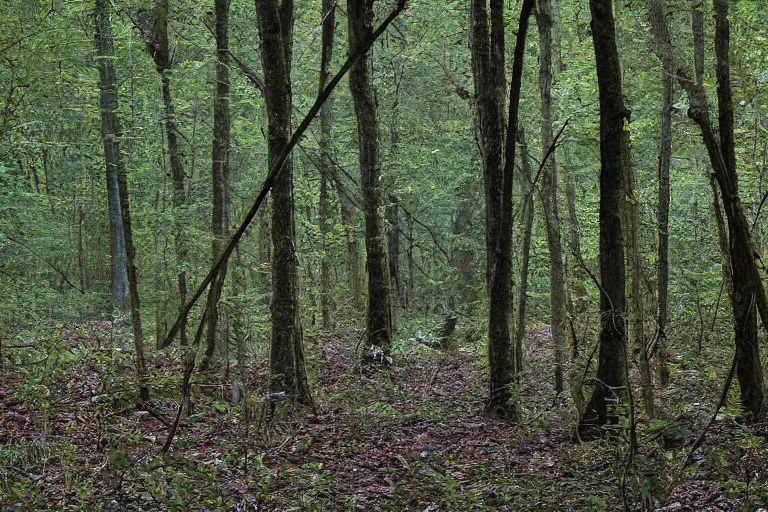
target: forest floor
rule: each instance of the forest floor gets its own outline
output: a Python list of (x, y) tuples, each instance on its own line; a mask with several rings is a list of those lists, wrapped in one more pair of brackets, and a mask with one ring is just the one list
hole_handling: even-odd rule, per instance
[[(528, 334), (520, 403), (525, 421), (513, 425), (485, 420), (481, 413), (486, 389), (487, 363), (477, 342), (461, 340), (452, 352), (440, 352), (413, 340), (399, 342), (389, 368), (363, 371), (354, 352), (362, 332), (352, 328), (307, 339), (307, 354), (318, 406), (317, 414), (276, 401), (272, 415), (263, 386), (267, 372), (265, 362), (248, 365), (250, 421), (243, 422), (242, 404), (231, 406), (227, 378), (199, 375), (195, 386), (193, 414), (185, 420), (168, 454), (160, 454), (168, 428), (153, 415), (133, 409), (130, 351), (112, 347), (110, 321), (61, 328), (37, 342), (46, 346), (5, 358), (0, 378), (0, 510), (158, 511), (163, 510), (387, 510), (440, 511), (465, 510), (554, 511), (625, 510), (623, 494), (629, 510), (674, 511), (755, 511), (768, 503), (765, 469), (768, 465), (765, 426), (744, 428), (727, 408), (711, 429), (693, 468), (679, 472), (690, 446), (714, 408), (729, 360), (710, 352), (716, 363), (711, 372), (676, 361), (671, 386), (656, 393), (671, 422), (638, 421), (639, 453), (627, 462), (626, 424), (602, 440), (578, 443), (572, 440), (575, 413), (566, 394), (556, 395), (551, 384), (551, 342), (547, 326), (537, 325)], [(157, 416), (174, 418), (178, 385), (179, 359), (161, 359), (159, 354), (152, 360), (153, 392)]]

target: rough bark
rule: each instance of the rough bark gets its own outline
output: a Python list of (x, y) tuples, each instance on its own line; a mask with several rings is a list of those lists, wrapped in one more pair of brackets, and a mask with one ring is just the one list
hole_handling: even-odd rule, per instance
[[(100, 106), (103, 144), (106, 168), (107, 199), (109, 216), (112, 293), (112, 299), (115, 306), (123, 310), (128, 304), (129, 298), (126, 256), (117, 175), (120, 164), (119, 139), (121, 132), (117, 115), (117, 83), (114, 62), (114, 46), (107, 0), (95, 0), (95, 41), (97, 66), (99, 72)], [(44, 164), (48, 161), (44, 152), (43, 158)]]
[(623, 102), (621, 70), (616, 41), (615, 25), (611, 0), (590, 0), (591, 26), (596, 60), (599, 94), (600, 116), (600, 154), (601, 158), (599, 218), (600, 228), (600, 306), (601, 320), (597, 375), (591, 397), (581, 418), (579, 429), (583, 432), (617, 419), (608, 415), (607, 399), (626, 397), (625, 267), (624, 260), (624, 247), (621, 214), (624, 185), (622, 134), (628, 114)]
[[(271, 313), (270, 376), (269, 388), (271, 392), (285, 392), (295, 400), (306, 403), (313, 403), (307, 379), (303, 348), (303, 334), (299, 309), (299, 283), (295, 228), (293, 186), (293, 163), (290, 156), (285, 163), (283, 171), (276, 176), (271, 192), (272, 202), (272, 294)], [(292, 0), (257, 0), (255, 4), (261, 45), (261, 60), (264, 73), (264, 95), (267, 109), (268, 123), (267, 145), (269, 166), (273, 169), (292, 136), (291, 116), (292, 104), (291, 67), (293, 36), (293, 14), (294, 6)]]
[(514, 138), (517, 132), (520, 92), (521, 88), (525, 39), (527, 35), (528, 23), (534, 4), (534, 0), (525, 0), (522, 5), (518, 26), (509, 96), (508, 126), (505, 126), (504, 111), (505, 98), (504, 59), (504, 35), (503, 2), (499, 0), (473, 0), (470, 5), (470, 45), (475, 86), (476, 135), (482, 158), (486, 205), (486, 276), (489, 292), (489, 313), (488, 356), (490, 368), (489, 397), (485, 412), (489, 417), (516, 421), (519, 417), (514, 395), (516, 382), (514, 355), (510, 330), (511, 311), (511, 246), (513, 174), (516, 146)]
[[(320, 164), (321, 168), (318, 215), (321, 243), (320, 294), (322, 325), (323, 329), (329, 330), (331, 326), (332, 295), (330, 285), (330, 265), (327, 238), (329, 231), (329, 196), (328, 177), (331, 171), (331, 165), (329, 157), (332, 121), (332, 97), (323, 106), (320, 113), (320, 123), (321, 127), (319, 142), (322, 152)], [(330, 76), (330, 66), (332, 62), (335, 30), (335, 0), (323, 0), (321, 8), (322, 24), (322, 37), (321, 60), (319, 83), (319, 92), (325, 87)]]
[[(229, 9), (229, 0), (215, 0), (216, 82), (214, 90), (213, 121), (212, 170), (212, 215), (211, 219), (212, 241), (212, 265), (216, 262), (221, 254), (222, 246), (226, 241), (228, 218), (228, 200), (230, 149), (230, 127), (229, 104), (230, 85), (229, 72), (230, 61), (229, 56), (229, 31), (228, 27)], [(207, 325), (206, 346), (202, 367), (207, 367), (214, 354), (216, 343), (216, 334), (218, 323), (218, 302), (221, 295), (227, 271), (226, 265), (211, 284), (213, 292), (211, 301), (206, 304)]]
[[(718, 132), (714, 128), (710, 120), (709, 107), (701, 82), (695, 84), (688, 79), (685, 70), (678, 70), (679, 81), (688, 94), (690, 102), (688, 115), (700, 127), (703, 138), (720, 191), (728, 227), (730, 256), (733, 287), (732, 305), (734, 322), (736, 359), (736, 374), (740, 384), (742, 405), (754, 420), (764, 415), (765, 397), (763, 373), (759, 352), (757, 323), (758, 313), (768, 326), (768, 310), (765, 293), (754, 256), (748, 223), (739, 197), (733, 133), (733, 113), (730, 86), (728, 0), (715, 0), (715, 46), (717, 62), (716, 73), (718, 81)], [(702, 51), (698, 47), (694, 53)]]
[[(351, 67), (349, 80), (357, 121), (357, 126), (361, 180), (360, 184), (364, 203), (366, 259), (368, 282), (368, 303), (366, 319), (367, 336), (362, 355), (364, 362), (385, 361), (390, 352), (392, 337), (391, 304), (386, 251), (380, 217), (378, 211), (381, 201), (380, 179), (381, 175), (378, 108), (371, 63), (372, 55), (370, 50)], [(348, 20), (348, 35), (350, 52), (354, 52), (373, 37), (373, 0), (347, 0)]]
[[(546, 228), (550, 267), (550, 295), (551, 331), (555, 355), (555, 390), (558, 394), (564, 390), (565, 350), (567, 343), (567, 324), (565, 274), (562, 251), (560, 222), (557, 197), (558, 187), (556, 156), (554, 150), (548, 157), (543, 171), (541, 195)], [(536, 18), (539, 29), (539, 88), (541, 99), (541, 124), (542, 158), (546, 158), (546, 154), (552, 143), (553, 137), (552, 120), (553, 54), (552, 50), (554, 18), (552, 0), (540, 0), (537, 7)]]

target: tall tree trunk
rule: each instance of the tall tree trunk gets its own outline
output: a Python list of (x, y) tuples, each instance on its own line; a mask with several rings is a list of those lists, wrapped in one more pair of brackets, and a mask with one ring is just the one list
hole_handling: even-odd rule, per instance
[[(126, 256), (117, 176), (120, 158), (118, 148), (119, 144), (118, 135), (120, 135), (117, 125), (119, 121), (116, 111), (117, 107), (117, 85), (114, 61), (114, 48), (107, 0), (95, 0), (95, 41), (97, 65), (99, 72), (100, 104), (103, 143), (106, 169), (107, 199), (109, 216), (112, 293), (112, 299), (115, 306), (123, 310), (128, 304), (129, 299)], [(47, 151), (43, 151), (44, 169), (47, 169)], [(49, 182), (46, 174), (46, 189)]]
[(672, 114), (674, 99), (675, 58), (668, 27), (666, 21), (666, 12), (665, 0), (647, 0), (650, 21), (654, 36), (654, 51), (662, 63), (662, 76), (663, 92), (660, 119), (660, 135), (658, 165), (658, 216), (657, 235), (658, 241), (657, 264), (658, 298), (657, 325), (657, 334), (659, 379), (662, 386), (669, 385), (669, 376), (666, 327), (668, 319), (668, 295), (669, 265), (668, 258), (669, 236), (670, 178), (670, 170), (672, 151)]
[[(126, 168), (120, 154), (120, 144), (122, 136), (122, 128), (120, 120), (116, 113), (117, 107), (117, 87), (115, 81), (115, 91), (112, 112), (116, 114), (111, 118), (110, 128), (115, 137), (109, 137), (110, 143), (110, 150), (116, 159), (112, 161), (115, 166), (120, 211), (126, 257), (126, 272), (128, 285), (129, 303), (135, 354), (136, 374), (139, 386), (139, 402), (146, 403), (149, 399), (148, 377), (146, 364), (143, 333), (141, 322), (137, 272), (135, 264), (136, 251), (133, 239)], [(96, 37), (107, 37), (111, 32), (107, 0), (96, 0), (97, 26), (97, 32), (103, 29), (102, 35)]]
[[(174, 209), (174, 230), (176, 261), (178, 269), (177, 277), (179, 297), (179, 310), (184, 307), (186, 300), (186, 271), (187, 247), (185, 238), (183, 212), (186, 201), (184, 167), (177, 136), (178, 132), (171, 93), (170, 78), (172, 65), (170, 45), (168, 35), (169, 0), (155, 0), (155, 7), (152, 15), (153, 26), (149, 29), (143, 27), (148, 52), (155, 62), (157, 70), (161, 77), (165, 127), (173, 186), (172, 201)], [(186, 328), (187, 318), (183, 318), (179, 331), (180, 343), (185, 346), (187, 342)]]
[[(312, 404), (312, 399), (307, 378), (303, 346), (303, 335), (299, 307), (299, 283), (295, 227), (293, 187), (293, 161), (289, 158), (285, 164), (286, 168), (276, 178), (271, 192), (272, 200), (272, 245), (273, 249), (272, 272), (272, 330), (270, 352), (270, 391), (275, 392), (285, 392), (298, 401)], [(261, 48), (261, 60), (264, 73), (264, 92), (268, 117), (268, 156), (270, 168), (274, 166), (281, 153), (290, 141), (292, 100), (291, 71), (294, 5), (292, 0), (259, 0), (255, 2)]]
[(504, 110), (505, 101), (503, 0), (472, 0), (470, 7), (470, 45), (476, 97), (476, 135), (482, 158), (486, 206), (486, 278), (489, 291), (489, 312), (488, 357), (490, 367), (489, 398), (485, 411), (488, 416), (502, 419), (515, 420), (520, 416), (514, 398), (516, 381), (514, 356), (510, 328), (512, 310), (511, 281), (512, 182), (516, 147), (514, 139), (518, 126), (519, 99), (522, 81), (524, 46), (530, 16), (534, 5), (534, 0), (524, 0), (521, 7), (509, 94), (509, 124), (505, 127)]
[[(321, 130), (319, 141), (322, 153), (321, 158), (321, 168), (318, 216), (321, 244), (320, 293), (321, 304), (322, 326), (325, 331), (331, 329), (332, 294), (330, 284), (330, 264), (327, 238), (329, 233), (329, 196), (328, 177), (331, 172), (331, 165), (329, 157), (332, 121), (332, 98), (331, 96), (321, 108), (320, 117)], [(322, 35), (321, 64), (319, 82), (319, 91), (322, 91), (330, 77), (330, 68), (332, 61), (335, 30), (335, 0), (323, 0), (321, 8), (322, 24)]]
[(628, 114), (623, 102), (621, 70), (616, 39), (612, 0), (590, 0), (591, 24), (598, 80), (600, 113), (600, 154), (601, 158), (599, 219), (600, 225), (600, 296), (601, 328), (600, 332), (597, 375), (591, 397), (580, 421), (579, 430), (586, 431), (609, 421), (606, 399), (626, 396), (626, 380), (625, 277), (624, 248), (621, 215), (624, 186), (624, 174), (622, 152), (622, 134)]
[[(542, 176), (542, 197), (544, 217), (546, 221), (547, 239), (550, 264), (550, 297), (551, 331), (555, 355), (555, 390), (558, 394), (564, 390), (564, 373), (566, 360), (567, 328), (565, 274), (562, 251), (560, 223), (557, 198), (558, 192), (557, 170), (555, 153), (551, 152), (547, 161)], [(539, 88), (541, 99), (541, 124), (542, 158), (546, 158), (546, 154), (553, 141), (552, 116), (552, 87), (554, 82), (552, 58), (553, 27), (554, 19), (552, 0), (539, 0), (536, 16), (539, 32)]]
[(629, 267), (630, 279), (629, 297), (631, 306), (630, 311), (631, 338), (638, 355), (642, 396), (646, 413), (649, 419), (655, 419), (655, 410), (651, 369), (644, 328), (644, 308), (642, 290), (642, 258), (640, 254), (639, 233), (639, 196), (637, 192), (637, 185), (631, 157), (631, 143), (629, 125), (623, 130), (623, 143), (622, 152), (625, 182), (623, 217), (626, 246), (626, 263)]
[(523, 207), (524, 230), (523, 235), (521, 263), (519, 271), (519, 282), (517, 318), (514, 345), (514, 352), (515, 372), (519, 373), (523, 368), (523, 343), (526, 325), (527, 287), (531, 243), (533, 231), (534, 209), (533, 185), (527, 139), (524, 128), (521, 127), (518, 133), (518, 142), (520, 147), (522, 176), (520, 183), (524, 202)]
[[(768, 305), (753, 250), (748, 223), (738, 193), (738, 176), (736, 165), (733, 129), (733, 116), (729, 64), (729, 39), (728, 0), (715, 0), (715, 49), (717, 61), (716, 73), (718, 81), (718, 131), (714, 129), (710, 119), (708, 102), (701, 83), (694, 83), (687, 79), (683, 69), (678, 74), (681, 85), (688, 93), (690, 104), (688, 115), (700, 127), (720, 191), (729, 231), (729, 241), (733, 288), (732, 302), (736, 351), (736, 373), (740, 386), (742, 405), (754, 420), (764, 415), (765, 397), (763, 373), (759, 352), (757, 322), (759, 312), (764, 324), (768, 327)], [(694, 54), (703, 53), (703, 48), (696, 47)]]
[[(360, 171), (365, 221), (366, 265), (368, 280), (367, 337), (362, 356), (364, 361), (370, 363), (387, 357), (390, 351), (392, 338), (391, 304), (386, 251), (378, 208), (381, 204), (379, 128), (376, 93), (371, 70), (371, 49), (351, 67), (349, 82), (357, 119)], [(347, 0), (349, 51), (355, 51), (371, 39), (373, 30), (373, 0)], [(382, 353), (381, 359), (378, 350)]]
[[(229, 32), (228, 28), (229, 10), (229, 0), (215, 0), (216, 84), (214, 90), (212, 162), (212, 240), (212, 266), (218, 260), (227, 237), (230, 146), (230, 127), (229, 104), (230, 87), (229, 70), (230, 63), (229, 52)], [(211, 283), (212, 290), (211, 299), (206, 305), (207, 325), (206, 348), (202, 365), (203, 369), (209, 365), (216, 347), (216, 333), (218, 322), (218, 302), (221, 295), (227, 271), (226, 265)]]

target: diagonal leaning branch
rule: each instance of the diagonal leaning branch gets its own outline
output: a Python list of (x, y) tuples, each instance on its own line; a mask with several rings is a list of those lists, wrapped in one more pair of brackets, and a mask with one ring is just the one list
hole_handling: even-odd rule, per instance
[(323, 104), (355, 62), (366, 54), (375, 41), (380, 37), (395, 18), (406, 8), (407, 0), (398, 0), (397, 6), (373, 33), (371, 39), (361, 46), (349, 56), (340, 69), (318, 96), (314, 103), (294, 133), (290, 141), (275, 164), (270, 170), (259, 194), (237, 230), (232, 236), (217, 262), (209, 272), (199, 286), (192, 297), (180, 312), (176, 320), (159, 347), (166, 348), (170, 345), (178, 331), (182, 320), (191, 310), (213, 280), (224, 266), (255, 216), (274, 183), (275, 179), (282, 170), (287, 159), (296, 145), (320, 110)]

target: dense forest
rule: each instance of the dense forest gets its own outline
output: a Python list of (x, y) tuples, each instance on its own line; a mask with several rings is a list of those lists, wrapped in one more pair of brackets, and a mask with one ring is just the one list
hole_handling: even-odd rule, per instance
[(254, 0), (2, 0), (0, 15), (0, 510), (407, 510), (764, 511), (768, 506), (768, 406), (763, 360), (768, 330), (768, 41), (766, 0)]

